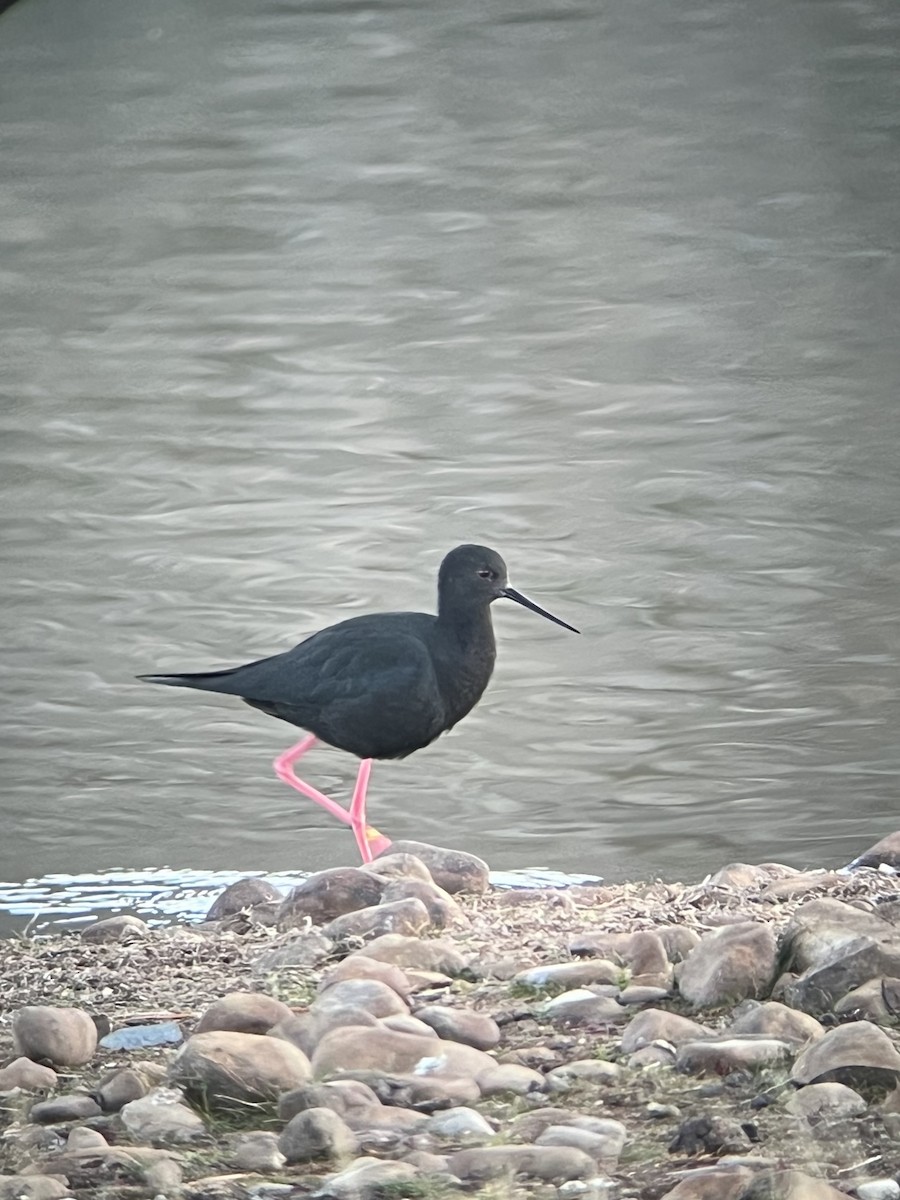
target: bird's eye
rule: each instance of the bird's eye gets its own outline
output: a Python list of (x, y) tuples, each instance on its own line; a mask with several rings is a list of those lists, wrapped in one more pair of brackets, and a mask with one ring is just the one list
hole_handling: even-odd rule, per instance
[(480, 578), (492, 580), (496, 580), (497, 577), (495, 572), (490, 569), (484, 568), (478, 571), (477, 573)]

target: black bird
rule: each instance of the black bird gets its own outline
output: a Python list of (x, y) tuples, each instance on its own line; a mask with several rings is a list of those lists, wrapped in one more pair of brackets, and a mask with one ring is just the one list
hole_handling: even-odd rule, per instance
[[(509, 598), (569, 630), (579, 632), (508, 585), (506, 564), (497, 552), (479, 545), (460, 545), (445, 556), (438, 573), (438, 616), (414, 612), (380, 613), (355, 617), (324, 629), (284, 653), (229, 669), (196, 673), (138, 676), (149, 682), (239, 696), (251, 706), (307, 731), (308, 735), (277, 758), (274, 765), (277, 776), (352, 828), (364, 863), (389, 846), (391, 841), (366, 823), (366, 791), (373, 759), (400, 759), (425, 746), (451, 728), (475, 706), (491, 678), (496, 652), (489, 605), (498, 598)], [(292, 767), (318, 740), (354, 754), (362, 760), (348, 810), (297, 777)]]

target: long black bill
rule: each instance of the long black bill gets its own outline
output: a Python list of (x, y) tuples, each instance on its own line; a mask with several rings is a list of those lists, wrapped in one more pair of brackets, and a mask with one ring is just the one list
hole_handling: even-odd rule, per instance
[(575, 633), (580, 633), (579, 630), (542, 608), (512, 587), (506, 587), (500, 594), (504, 597), (512, 600), (553, 622)]

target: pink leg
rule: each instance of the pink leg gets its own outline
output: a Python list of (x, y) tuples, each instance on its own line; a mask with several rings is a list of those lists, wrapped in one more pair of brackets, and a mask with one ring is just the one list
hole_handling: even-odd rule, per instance
[(363, 862), (371, 862), (374, 856), (380, 854), (391, 845), (390, 839), (381, 834), (373, 827), (366, 825), (366, 793), (373, 760), (365, 759), (361, 761), (349, 811), (350, 821)]
[(283, 753), (274, 762), (275, 773), (284, 782), (321, 806), (340, 821), (352, 827), (364, 863), (371, 861), (374, 853), (380, 853), (390, 845), (390, 840), (365, 823), (365, 810), (366, 790), (372, 764), (372, 759), (362, 760), (349, 811), (297, 776), (293, 770), (294, 764), (315, 745), (318, 739), (311, 733)]

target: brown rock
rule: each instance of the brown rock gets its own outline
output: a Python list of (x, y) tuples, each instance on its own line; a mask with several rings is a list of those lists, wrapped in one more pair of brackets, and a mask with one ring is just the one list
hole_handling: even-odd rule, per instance
[(377, 1029), (346, 1028), (332, 1031), (320, 1040), (313, 1055), (312, 1066), (315, 1077), (322, 1078), (347, 1070), (375, 1069), (390, 1073), (405, 1074), (414, 1073), (424, 1061), (430, 1074), (441, 1075), (471, 1075), (477, 1077), (482, 1071), (495, 1067), (494, 1060), (483, 1052), (457, 1043), (397, 1033), (381, 1026)]
[(349, 978), (337, 981), (320, 993), (312, 1007), (312, 1011), (316, 1013), (323, 1012), (337, 1008), (359, 1007), (377, 1017), (385, 1017), (396, 1014), (408, 1014), (409, 1007), (393, 988), (377, 979), (357, 978)]
[(120, 1119), (135, 1141), (156, 1146), (190, 1143), (207, 1138), (207, 1130), (204, 1122), (199, 1115), (181, 1101), (181, 1093), (174, 1089), (157, 1089), (143, 1097), (125, 1104), (120, 1111)]
[(18, 1088), (25, 1090), (51, 1090), (57, 1086), (58, 1080), (57, 1073), (50, 1068), (36, 1063), (25, 1057), (19, 1057), (0, 1070), (0, 1092), (8, 1091)]
[(324, 975), (319, 985), (318, 992), (323, 992), (334, 984), (346, 979), (374, 979), (389, 986), (404, 1000), (408, 998), (410, 991), (410, 985), (406, 975), (401, 969), (393, 964), (372, 959), (362, 954), (355, 954), (344, 959)]
[(589, 1179), (596, 1174), (597, 1168), (594, 1159), (575, 1147), (498, 1145), (461, 1150), (451, 1156), (448, 1165), (451, 1174), (467, 1183), (480, 1183), (499, 1178), (522, 1175), (549, 1183), (559, 1183), (575, 1179)]
[(46, 1060), (60, 1066), (77, 1066), (88, 1062), (94, 1054), (97, 1044), (97, 1030), (91, 1016), (79, 1009), (44, 1006), (26, 1006), (14, 1013), (12, 1025), (14, 1043), (18, 1054), (34, 1060)]
[(390, 849), (391, 855), (402, 854), (411, 854), (425, 864), (432, 878), (437, 885), (452, 895), (462, 892), (475, 894), (487, 891), (489, 886), (489, 869), (486, 863), (472, 854), (409, 840), (402, 840), (393, 843)]
[(117, 1112), (127, 1103), (140, 1098), (147, 1094), (149, 1087), (145, 1076), (140, 1072), (132, 1068), (122, 1068), (106, 1072), (100, 1079), (97, 1085), (95, 1094), (100, 1105), (104, 1112)]
[(226, 887), (213, 903), (206, 916), (206, 921), (218, 921), (243, 912), (250, 912), (258, 906), (282, 901), (284, 897), (279, 889), (264, 879), (253, 877), (245, 877), (234, 882)]
[(896, 1026), (898, 1013), (897, 999), (900, 995), (900, 979), (892, 979), (880, 977), (870, 980), (849, 992), (835, 1003), (834, 1012), (840, 1015), (849, 1015), (858, 1020), (864, 1019), (883, 1026)]
[(465, 968), (465, 960), (453, 944), (442, 939), (424, 940), (417, 937), (409, 937), (397, 934), (387, 934), (374, 939), (362, 950), (353, 952), (381, 961), (391, 963), (399, 967), (439, 972), (452, 977), (458, 976)]
[(461, 907), (450, 894), (432, 882), (418, 879), (401, 879), (389, 883), (382, 897), (382, 904), (413, 898), (420, 900), (426, 908), (432, 927), (440, 929), (449, 928), (468, 928), (471, 923)]
[(815, 1018), (775, 1001), (761, 1003), (749, 1002), (747, 1008), (733, 1019), (726, 1031), (728, 1036), (760, 1035), (777, 1039), (802, 1043), (823, 1036), (825, 1029)]
[(791, 1043), (770, 1038), (746, 1036), (685, 1043), (679, 1047), (676, 1057), (676, 1069), (692, 1074), (725, 1075), (737, 1070), (754, 1071), (764, 1066), (788, 1061), (792, 1053)]
[(801, 1085), (817, 1082), (837, 1081), (851, 1086), (856, 1082), (866, 1082), (886, 1087), (894, 1087), (900, 1069), (900, 1056), (884, 1031), (869, 1022), (860, 1021), (833, 1029), (804, 1049), (796, 1060), (791, 1072), (792, 1081)]
[(317, 1200), (380, 1200), (389, 1195), (403, 1195), (403, 1183), (414, 1180), (419, 1173), (415, 1166), (406, 1162), (384, 1161), (368, 1157), (359, 1157), (339, 1173), (328, 1176), (316, 1191)]
[(586, 931), (569, 941), (567, 949), (575, 957), (597, 957), (607, 959), (624, 965), (626, 950), (630, 943), (632, 934), (623, 932)]
[(249, 1131), (239, 1135), (234, 1141), (229, 1154), (229, 1163), (237, 1171), (251, 1173), (268, 1173), (280, 1170), (286, 1164), (286, 1158), (279, 1148), (277, 1135), (267, 1131)]
[(436, 1031), (414, 1016), (407, 1014), (397, 1014), (382, 1018), (381, 1022), (383, 1026), (396, 1032), (428, 1037), (438, 1038)]
[(863, 867), (877, 868), (883, 866), (888, 866), (900, 871), (900, 830), (887, 835), (864, 852), (849, 865), (851, 869)]
[(833, 1121), (860, 1115), (866, 1111), (866, 1102), (857, 1092), (839, 1083), (832, 1082), (809, 1085), (791, 1094), (784, 1106), (786, 1111), (792, 1115), (807, 1118), (817, 1118)]
[[(482, 1095), (475, 1079), (465, 1076), (439, 1075), (428, 1074), (420, 1075), (392, 1073), (371, 1069), (352, 1072), (353, 1079), (365, 1083), (376, 1098), (386, 1105), (412, 1108), (424, 1112), (430, 1112), (459, 1105), (468, 1105), (477, 1102)], [(346, 1075), (340, 1082), (347, 1081)]]
[(273, 1027), (267, 1035), (292, 1043), (309, 1057), (320, 1040), (328, 1033), (335, 1029), (352, 1026), (374, 1028), (379, 1025), (379, 1019), (366, 1010), (354, 1005), (339, 1006), (333, 1005), (320, 1010), (312, 1010), (302, 1014), (296, 1014)]
[(430, 1005), (417, 1010), (415, 1016), (436, 1031), (439, 1037), (487, 1051), (496, 1047), (500, 1039), (500, 1031), (496, 1022), (488, 1015), (465, 1009), (459, 1009), (438, 1005)]
[(684, 961), (701, 940), (699, 934), (693, 929), (687, 926), (662, 926), (657, 928), (656, 932), (665, 950), (668, 960), (674, 964)]
[(756, 1174), (754, 1169), (743, 1165), (723, 1164), (685, 1172), (681, 1180), (672, 1190), (665, 1193), (661, 1200), (743, 1200), (747, 1188)]
[(60, 1200), (71, 1195), (71, 1193), (64, 1176), (40, 1174), (0, 1176), (0, 1200)]
[(289, 1121), (278, 1140), (278, 1148), (290, 1164), (312, 1160), (339, 1160), (349, 1158), (358, 1152), (359, 1144), (355, 1135), (338, 1114), (327, 1108), (313, 1108), (299, 1112)]
[(313, 1108), (329, 1108), (345, 1119), (356, 1109), (366, 1109), (379, 1103), (379, 1097), (366, 1083), (352, 1079), (343, 1079), (328, 1082), (305, 1084), (282, 1094), (278, 1101), (278, 1117), (286, 1122), (298, 1113)]
[(228, 1031), (211, 1031), (192, 1036), (174, 1058), (170, 1066), (169, 1075), (172, 1082), (203, 1098), (206, 1103), (234, 1100), (249, 1101), (274, 1097), (307, 1081), (310, 1076), (310, 1063), (305, 1055), (290, 1043), (274, 1037)]
[(86, 1119), (100, 1115), (100, 1107), (90, 1096), (83, 1094), (69, 1094), (34, 1103), (29, 1112), (29, 1120), (39, 1124), (53, 1124)]
[(764, 995), (770, 990), (775, 977), (777, 950), (774, 935), (768, 926), (754, 922), (744, 922), (717, 929), (705, 935), (683, 964), (678, 982), (681, 995), (696, 1007), (706, 1007)]
[(557, 1025), (572, 1026), (602, 1027), (626, 1020), (629, 1014), (627, 1010), (611, 997), (597, 994), (587, 989), (577, 989), (562, 993), (543, 1004), (543, 1013)]
[(776, 1170), (766, 1169), (756, 1174), (747, 1198), (758, 1196), (762, 1198), (772, 1197), (778, 1200), (847, 1200), (847, 1193), (833, 1187), (826, 1181), (796, 1170)]
[(237, 991), (228, 994), (212, 1003), (201, 1016), (194, 1033), (202, 1033), (214, 1030), (228, 1030), (247, 1033), (264, 1034), (280, 1021), (291, 1018), (294, 1014), (287, 1005), (267, 995), (260, 993)]
[(542, 1146), (565, 1146), (574, 1147), (590, 1155), (604, 1170), (615, 1171), (627, 1137), (627, 1128), (620, 1122), (608, 1119), (586, 1118), (587, 1125), (566, 1124), (549, 1126), (536, 1139), (535, 1144)]
[[(809, 901), (796, 910), (784, 932), (783, 945), (786, 969), (801, 974), (828, 961), (843, 946), (861, 939), (877, 942), (881, 939), (892, 936), (892, 927), (876, 915), (839, 900), (824, 898)], [(878, 973), (874, 972), (856, 980), (854, 986)]]
[(521, 1113), (510, 1121), (506, 1131), (510, 1136), (532, 1144), (544, 1130), (554, 1125), (569, 1124), (579, 1115), (575, 1110), (559, 1107), (548, 1106), (534, 1109)]
[(374, 938), (389, 934), (394, 935), (415, 936), (429, 928), (431, 924), (428, 910), (421, 900), (414, 897), (363, 908), (337, 917), (324, 926), (323, 933), (338, 944)]
[(282, 903), (278, 916), (278, 928), (285, 929), (306, 924), (322, 925), (344, 914), (378, 904), (385, 886), (384, 881), (372, 872), (356, 868), (333, 868), (315, 873), (292, 891)]
[(555, 1090), (565, 1089), (584, 1082), (607, 1085), (621, 1080), (622, 1070), (619, 1064), (595, 1058), (576, 1060), (555, 1068), (547, 1073), (545, 1077), (546, 1084)]
[(395, 853), (392, 849), (381, 855), (372, 862), (361, 868), (389, 880), (402, 879), (417, 879), (430, 883), (434, 882), (430, 872), (424, 862), (414, 855), (406, 853)]
[(536, 1094), (542, 1092), (547, 1088), (544, 1076), (530, 1068), (511, 1063), (499, 1064), (492, 1061), (492, 1066), (478, 1073), (475, 1078), (483, 1097), (508, 1094), (523, 1096)]
[(651, 1008), (643, 1011), (634, 1016), (622, 1034), (621, 1049), (623, 1053), (630, 1054), (644, 1046), (657, 1041), (664, 1041), (676, 1046), (688, 1041), (702, 1040), (714, 1036), (713, 1031), (704, 1026), (672, 1012)]
[(512, 981), (517, 985), (536, 989), (564, 987), (573, 989), (594, 984), (609, 984), (618, 986), (624, 975), (623, 967), (609, 959), (603, 958), (593, 958), (586, 961), (544, 964), (528, 968), (517, 973)]

